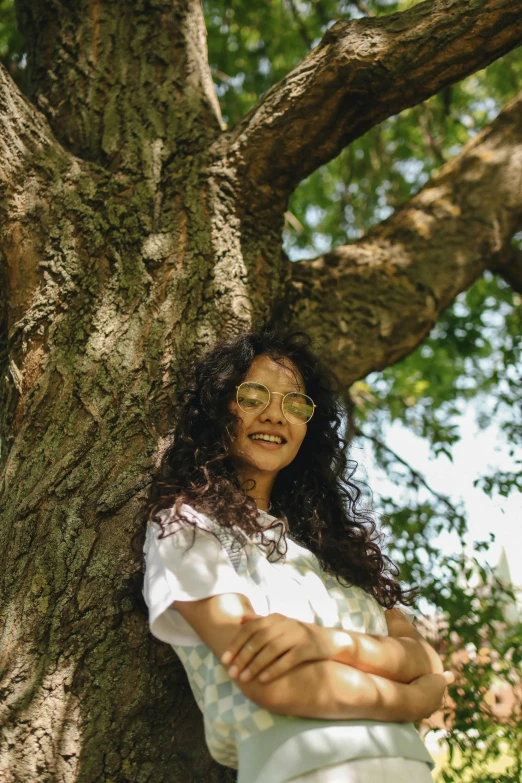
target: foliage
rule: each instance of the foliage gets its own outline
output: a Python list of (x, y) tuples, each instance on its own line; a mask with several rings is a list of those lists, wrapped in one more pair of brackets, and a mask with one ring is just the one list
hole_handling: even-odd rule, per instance
[[(407, 582), (418, 584), (424, 603), (442, 614), (448, 626), (442, 638), (448, 660), (465, 648), (468, 660), (460, 660), (458, 681), (451, 691), (455, 712), (447, 738), (450, 762), (440, 777), (445, 782), (519, 781), (522, 777), (520, 713), (498, 725), (484, 696), (491, 684), (502, 679), (517, 685), (522, 645), (522, 625), (506, 625), (502, 615), (511, 595), (481, 566), (479, 558), (461, 553), (443, 557), (435, 540), (444, 531), (452, 530), (463, 543), (466, 532), (466, 517), (461, 507), (449, 497), (431, 491), (424, 477), (386, 444), (386, 430), (396, 420), (428, 442), (434, 454), (450, 455), (459, 437), (459, 420), (466, 405), (474, 403), (483, 428), (494, 420), (509, 442), (513, 469), (479, 477), (476, 482), (488, 493), (507, 494), (522, 490), (522, 464), (518, 447), (522, 433), (521, 298), (500, 279), (488, 274), (461, 295), (439, 320), (431, 334), (417, 350), (401, 362), (354, 385), (351, 391), (355, 433), (372, 444), (377, 463), (402, 489), (401, 498), (381, 497), (379, 510), (386, 521), (394, 555)], [(360, 237), (421, 187), (433, 173), (496, 115), (503, 104), (514, 95), (522, 78), (522, 52), (520, 48), (473, 76), (374, 128), (301, 184), (290, 200), (284, 243), (291, 259), (310, 257)], [(225, 122), (232, 126), (256, 104), (260, 97), (302, 59), (336, 20), (398, 12), (414, 3), (405, 0), (203, 0), (208, 30), (209, 58)], [(0, 59), (24, 90), (23, 42), (17, 31), (12, 0), (0, 0)], [(514, 761), (506, 772), (493, 774), (487, 769), (506, 750)], [(480, 542), (476, 548), (477, 555), (489, 542)]]
[(6, 67), (10, 74), (15, 80), (19, 86), (24, 87), (24, 44), (23, 39), (17, 28), (16, 19), (13, 0), (0, 0), (0, 63)]
[[(521, 780), (520, 700), (510, 720), (500, 726), (485, 697), (497, 682), (507, 682), (520, 690), (520, 652), (522, 641), (522, 625), (506, 626), (504, 619), (506, 607), (515, 597), (487, 573), (476, 557), (442, 557), (434, 540), (444, 531), (456, 530), (463, 550), (467, 523), (463, 512), (448, 499), (430, 491), (416, 471), (409, 467), (397, 472), (397, 458), (378, 442), (375, 450), (378, 463), (404, 488), (401, 502), (391, 498), (381, 499), (396, 559), (402, 562), (403, 577), (420, 585), (420, 594), (448, 619), (446, 658), (451, 661), (464, 648), (470, 657), (459, 664), (459, 680), (450, 691), (457, 707), (448, 739), (448, 768), (441, 773), (440, 781), (470, 783), (487, 780), (512, 781)], [(514, 470), (481, 477), (476, 480), (486, 492), (506, 495), (520, 490), (522, 475), (520, 452), (522, 386), (521, 357), (522, 310), (519, 297), (500, 279), (487, 274), (461, 296), (443, 316), (420, 348), (397, 365), (365, 380), (371, 397), (359, 411), (359, 429), (375, 443), (390, 422), (398, 420), (429, 442), (434, 454), (445, 453), (451, 460), (452, 446), (459, 438), (459, 419), (466, 405), (474, 400), (483, 427), (495, 421), (498, 429), (506, 434)], [(506, 771), (491, 777), (490, 766), (507, 752), (514, 761)], [(479, 648), (490, 651), (478, 661)], [(489, 542), (481, 542), (475, 550), (487, 548)]]

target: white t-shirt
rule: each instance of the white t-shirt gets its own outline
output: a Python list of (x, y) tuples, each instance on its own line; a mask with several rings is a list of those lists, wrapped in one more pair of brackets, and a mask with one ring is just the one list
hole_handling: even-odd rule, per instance
[[(281, 560), (267, 556), (267, 549), (261, 546), (259, 538), (247, 538), (243, 549), (234, 545), (234, 535), (207, 516), (184, 504), (182, 511), (197, 521), (198, 529), (177, 520), (171, 508), (160, 512), (163, 523), (172, 533), (161, 539), (159, 523), (148, 525), (144, 548), (145, 560), (144, 597), (148, 606), (151, 633), (174, 648), (184, 666), (196, 701), (203, 714), (206, 740), (211, 754), (221, 764), (239, 769), (238, 783), (280, 783), (319, 767), (362, 757), (403, 757), (431, 764), (431, 759), (413, 725), (367, 721), (319, 721), (278, 715), (263, 709), (245, 697), (217, 658), (190, 625), (172, 605), (174, 601), (190, 601), (226, 593), (238, 593), (248, 598), (258, 616), (279, 613), (309, 623), (375, 634), (388, 634), (384, 611), (374, 598), (359, 587), (345, 587), (322, 570), (316, 556), (287, 536), (287, 553)], [(260, 510), (259, 518), (265, 527), (275, 522), (276, 518)], [(281, 530), (265, 530), (265, 537), (277, 541)]]

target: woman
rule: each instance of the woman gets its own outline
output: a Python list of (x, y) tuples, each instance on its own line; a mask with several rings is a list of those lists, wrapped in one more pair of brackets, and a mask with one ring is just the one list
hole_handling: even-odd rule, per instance
[(308, 335), (265, 329), (216, 346), (194, 368), (192, 385), (183, 393), (173, 440), (163, 457), (159, 474), (151, 489), (148, 527), (144, 551), (146, 560), (144, 591), (152, 634), (172, 645), (185, 667), (193, 693), (204, 717), (206, 739), (212, 756), (223, 765), (238, 768), (238, 783), (331, 783), (431, 781), (432, 761), (411, 722), (430, 715), (439, 705), (452, 674), (443, 672), (440, 660), (396, 605), (408, 601), (390, 561), (381, 553), (372, 518), (358, 508), (360, 493), (345, 454), (347, 444), (339, 435), (343, 411), (337, 400), (339, 384), (311, 349)]

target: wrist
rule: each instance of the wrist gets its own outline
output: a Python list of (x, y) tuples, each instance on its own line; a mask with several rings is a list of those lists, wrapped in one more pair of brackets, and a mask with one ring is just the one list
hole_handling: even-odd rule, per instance
[(426, 717), (425, 701), (426, 701), (421, 690), (416, 683), (410, 683), (403, 686), (405, 690), (404, 706), (404, 722), (416, 722)]
[(321, 630), (326, 632), (328, 651), (328, 658), (331, 660), (354, 666), (356, 659), (356, 654), (357, 646), (354, 638), (350, 632), (335, 628), (323, 628)]
[(398, 721), (409, 723), (419, 720), (419, 705), (417, 692), (407, 684), (403, 684), (401, 688), (404, 688), (404, 697), (401, 706), (401, 712), (402, 714)]

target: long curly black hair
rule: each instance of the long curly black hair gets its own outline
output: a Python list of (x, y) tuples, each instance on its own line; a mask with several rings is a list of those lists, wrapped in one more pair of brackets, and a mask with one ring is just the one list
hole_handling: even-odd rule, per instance
[[(340, 433), (345, 410), (341, 402), (341, 385), (334, 373), (326, 367), (313, 350), (311, 337), (302, 331), (285, 331), (269, 326), (218, 344), (190, 368), (191, 381), (178, 395), (179, 406), (170, 444), (162, 456), (158, 473), (151, 485), (147, 502), (147, 519), (160, 522), (163, 537), (172, 532), (171, 524), (164, 524), (160, 511), (173, 508), (173, 516), (195, 527), (198, 523), (181, 512), (183, 502), (203, 513), (244, 541), (246, 536), (256, 536), (261, 544), (272, 548), (268, 557), (282, 557), (286, 552), (286, 526), (290, 536), (315, 554), (324, 570), (345, 585), (357, 585), (372, 595), (382, 607), (391, 608), (397, 603), (411, 603), (411, 591), (403, 589), (397, 580), (398, 570), (380, 548), (381, 541), (371, 512), (361, 508), (361, 487), (353, 477), (357, 464), (347, 457), (347, 442)], [(280, 519), (270, 526), (279, 528), (280, 535), (276, 542), (265, 539), (266, 522), (259, 521), (256, 502), (244, 492), (227, 449), (238, 418), (228, 409), (237, 387), (245, 378), (254, 358), (262, 354), (279, 363), (289, 360), (300, 373), (308, 394), (317, 405), (298, 453), (292, 462), (278, 473), (270, 496), (271, 512)]]

